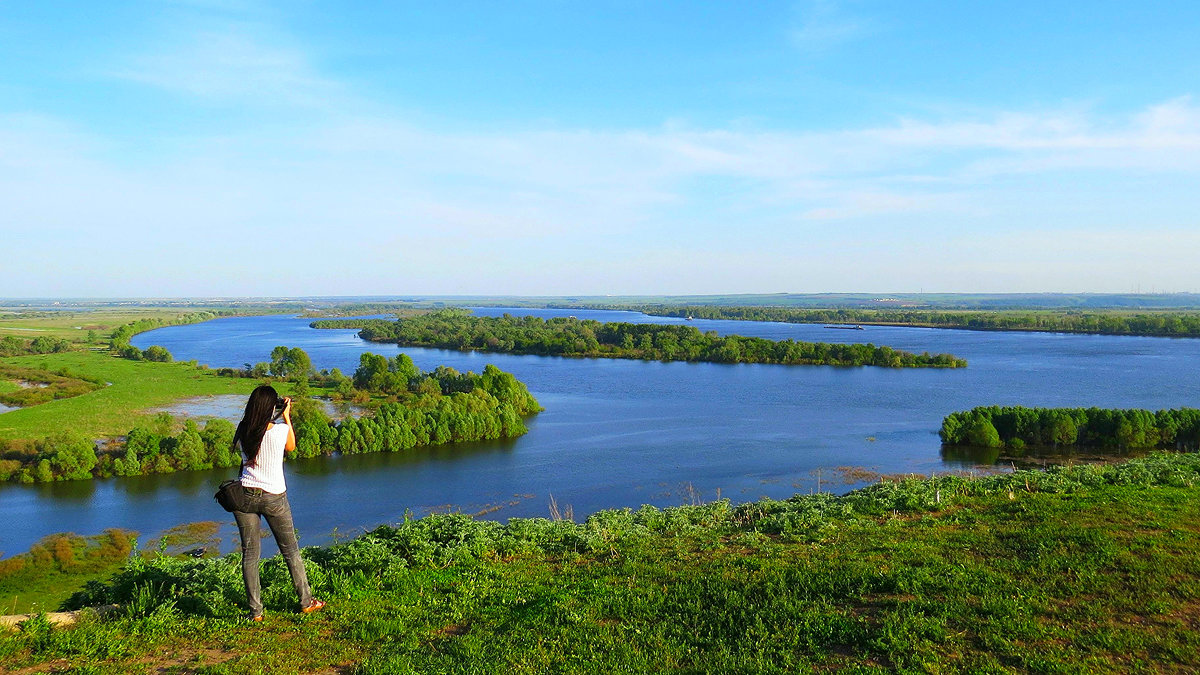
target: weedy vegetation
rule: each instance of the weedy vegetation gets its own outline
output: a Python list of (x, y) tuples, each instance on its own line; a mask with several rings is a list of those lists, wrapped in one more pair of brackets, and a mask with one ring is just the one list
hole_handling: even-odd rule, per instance
[(737, 505), (725, 501), (663, 509), (648, 508), (601, 511), (582, 521), (514, 518), (504, 525), (450, 513), (378, 528), (349, 542), (303, 550), (310, 578), (330, 608), (316, 615), (300, 615), (282, 558), (262, 563), (267, 622), (246, 622), (238, 555), (196, 560), (169, 556), (134, 556), (108, 580), (91, 582), (64, 603), (68, 608), (117, 603), (123, 608), (116, 619), (86, 618), (73, 628), (56, 628), (37, 618), (0, 637), (0, 659), (12, 668), (88, 672), (278, 672), (419, 673), (806, 672), (1194, 672), (1200, 665), (1200, 454), (1158, 454), (1121, 464), (1078, 466), (980, 477), (947, 476), (883, 482), (840, 496), (825, 493)]

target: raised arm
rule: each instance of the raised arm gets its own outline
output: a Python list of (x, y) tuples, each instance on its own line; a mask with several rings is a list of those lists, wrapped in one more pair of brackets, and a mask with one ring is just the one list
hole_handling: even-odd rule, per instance
[(290, 397), (285, 397), (286, 404), (282, 416), (282, 420), (288, 426), (287, 438), (285, 444), (285, 452), (293, 452), (296, 448), (296, 441), (294, 429), (291, 422), (290, 415), (292, 405), (292, 401)]

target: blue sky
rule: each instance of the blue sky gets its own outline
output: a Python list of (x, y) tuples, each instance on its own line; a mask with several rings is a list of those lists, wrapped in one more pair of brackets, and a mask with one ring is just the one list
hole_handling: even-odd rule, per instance
[(652, 294), (855, 291), (859, 292), (1200, 291), (1200, 2), (735, 2), (284, 3), (214, 0), (192, 2), (0, 3), (0, 297), (431, 294)]

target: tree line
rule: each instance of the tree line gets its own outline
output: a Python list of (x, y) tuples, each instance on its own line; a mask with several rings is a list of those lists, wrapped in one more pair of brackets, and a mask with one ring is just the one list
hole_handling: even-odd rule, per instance
[[(293, 417), (299, 457), (405, 450), (420, 446), (515, 437), (527, 432), (523, 419), (542, 410), (525, 385), (510, 374), (488, 364), (480, 375), (442, 366), (429, 373), (416, 368), (405, 354), (392, 359), (372, 354), (363, 354), (353, 378), (327, 373), (299, 372), (292, 375)], [(233, 445), (234, 425), (226, 419), (210, 419), (202, 427), (188, 419), (177, 433), (175, 420), (165, 412), (134, 426), (124, 439), (114, 439), (99, 448), (94, 440), (65, 430), (37, 440), (0, 441), (0, 480), (27, 483), (152, 474), (240, 466), (241, 456)], [(319, 384), (341, 377), (354, 389), (379, 400), (371, 414), (332, 421), (317, 400), (311, 398), (310, 377)], [(273, 351), (283, 362), (285, 356), (312, 364), (303, 350), (283, 348)]]
[(666, 361), (696, 361), (726, 363), (764, 363), (769, 364), (903, 367), (966, 367), (966, 361), (948, 354), (917, 354), (869, 344), (837, 344), (771, 340), (733, 335), (721, 336), (714, 332), (703, 333), (693, 326), (598, 322), (571, 317), (544, 319), (532, 316), (480, 317), (462, 309), (447, 309), (393, 321), (352, 319), (315, 321), (312, 325), (318, 328), (358, 328), (363, 339), (409, 346), (557, 356), (647, 359)]
[(660, 316), (732, 320), (767, 321), (790, 323), (830, 323), (879, 324), (980, 330), (1066, 332), (1091, 334), (1200, 337), (1200, 312), (1171, 312), (1137, 313), (1062, 311), (943, 311), (910, 309), (804, 309), (773, 307), (700, 306), (623, 306), (618, 309), (640, 311), (649, 315)]
[(65, 352), (73, 349), (72, 343), (65, 339), (46, 336), (40, 336), (27, 340), (12, 336), (6, 336), (0, 339), (0, 357), (47, 354)]
[(1200, 450), (1200, 410), (1188, 408), (1172, 409), (1153, 412), (1142, 409), (1058, 408), (1001, 407), (990, 406), (952, 413), (943, 420), (940, 435), (944, 444), (994, 448), (1007, 448), (1019, 451), (1030, 446), (1052, 447), (1067, 446), (1107, 449), (1149, 449)]

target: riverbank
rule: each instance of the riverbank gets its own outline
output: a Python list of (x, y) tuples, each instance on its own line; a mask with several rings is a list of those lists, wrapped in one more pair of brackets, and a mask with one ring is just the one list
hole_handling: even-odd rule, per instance
[(267, 621), (260, 625), (243, 621), (237, 556), (197, 561), (167, 558), (130, 565), (103, 589), (94, 586), (77, 604), (121, 603), (123, 616), (61, 629), (36, 620), (22, 632), (0, 636), (0, 656), (14, 669), (85, 668), (96, 673), (216, 668), (225, 673), (260, 672), (750, 672), (808, 670), (983, 672), (1036, 671), (1098, 672), (1187, 671), (1200, 667), (1200, 455), (1157, 455), (1119, 465), (1022, 472), (971, 480), (955, 477), (883, 483), (839, 497), (825, 494), (733, 506), (725, 502), (675, 508), (600, 512), (583, 524), (519, 518), (503, 525), (451, 515), (414, 520), (330, 547), (305, 549), (312, 580), (330, 607), (319, 615), (297, 615), (286, 572), (278, 557), (265, 563)]

